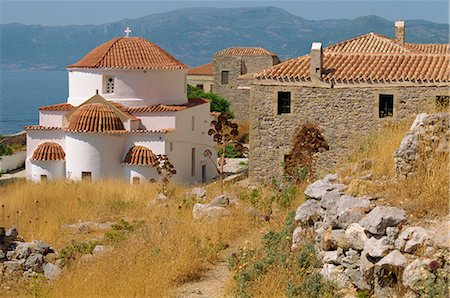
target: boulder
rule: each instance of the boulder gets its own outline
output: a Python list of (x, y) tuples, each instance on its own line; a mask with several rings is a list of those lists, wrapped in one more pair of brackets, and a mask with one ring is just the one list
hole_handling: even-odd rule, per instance
[(375, 297), (394, 297), (398, 291), (398, 283), (400, 282), (403, 271), (407, 264), (407, 259), (397, 250), (393, 250), (374, 265), (374, 293)]
[(330, 222), (331, 225), (336, 228), (347, 228), (351, 223), (358, 222), (364, 217), (366, 211), (369, 211), (371, 205), (369, 200), (364, 198), (356, 198), (351, 196), (345, 195), (341, 196), (332, 204), (334, 199), (333, 195), (325, 195), (321, 202), (325, 199), (327, 200), (322, 204), (328, 207), (327, 211), (327, 215), (325, 219), (326, 223)]
[(333, 242), (335, 242), (337, 247), (339, 247), (345, 250), (348, 250), (350, 247), (348, 242), (345, 237), (345, 230), (341, 229), (335, 229), (337, 230), (332, 230), (332, 236)]
[(20, 242), (16, 241), (15, 243), (14, 241), (15, 247), (14, 252), (12, 258), (19, 259), (26, 259), (32, 252), (32, 247), (33, 247), (32, 243), (26, 242)]
[(209, 206), (213, 206), (226, 207), (230, 204), (230, 199), (225, 195), (220, 195), (216, 197), (208, 203)]
[(330, 191), (340, 191), (345, 190), (347, 186), (343, 184), (333, 184), (327, 180), (327, 181), (323, 179), (319, 179), (313, 183), (307, 186), (307, 187), (304, 192), (305, 195), (310, 198), (318, 200), (321, 200), (324, 194)]
[(320, 252), (320, 255), (322, 259), (322, 263), (327, 264), (332, 264), (339, 265), (341, 262), (343, 255), (343, 250), (340, 248), (336, 249), (338, 250), (330, 251), (324, 251)]
[(111, 251), (111, 247), (109, 247), (102, 245), (96, 245), (92, 251), (92, 255), (95, 256), (102, 254), (106, 252)]
[(356, 250), (360, 251), (364, 249), (365, 242), (369, 239), (368, 238), (363, 228), (357, 223), (351, 223), (347, 228), (345, 232), (345, 237), (350, 247)]
[(335, 190), (327, 192), (323, 195), (323, 196), (320, 202), (321, 207), (327, 210), (327, 211), (336, 209), (336, 204), (339, 199), (340, 199), (341, 195), (341, 193)]
[(361, 220), (359, 223), (361, 226), (371, 233), (377, 235), (385, 235), (387, 227), (394, 227), (403, 222), (406, 221), (405, 211), (401, 209), (396, 207), (377, 206), (365, 216)]
[(191, 195), (192, 195), (199, 199), (201, 199), (205, 197), (206, 195), (206, 189), (202, 187), (197, 187), (193, 189), (192, 188)]
[(385, 235), (383, 238), (377, 239), (374, 237), (369, 238), (365, 243), (364, 250), (365, 253), (374, 258), (381, 258), (387, 255), (389, 251), (391, 251), (394, 247), (393, 245), (389, 243), (389, 241)]
[(215, 206), (210, 206), (206, 204), (204, 204), (196, 203), (193, 207), (193, 218), (196, 220), (207, 219), (209, 220), (221, 218), (225, 216), (229, 213), (227, 209), (223, 207)]
[(25, 269), (30, 269), (35, 272), (40, 273), (42, 272), (42, 266), (44, 262), (44, 258), (42, 254), (37, 253), (33, 253), (27, 258), (24, 265)]
[(445, 220), (437, 225), (433, 230), (433, 241), (436, 245), (439, 248), (450, 249), (450, 220)]
[(427, 247), (432, 247), (432, 236), (429, 231), (421, 227), (409, 227), (400, 233), (395, 243), (395, 247), (401, 251), (412, 254), (416, 252), (420, 246), (423, 250)]
[(368, 258), (366, 253), (362, 252), (361, 255), (360, 259), (360, 263), (359, 267), (361, 275), (365, 281), (372, 285), (373, 282), (373, 278), (374, 266), (375, 266), (373, 262)]
[(431, 261), (430, 259), (424, 260), (417, 259), (407, 266), (404, 271), (402, 277), (402, 282), (405, 287), (413, 290), (414, 291), (424, 290), (435, 277), (429, 270), (429, 265)]
[(345, 275), (347, 275), (354, 286), (361, 290), (371, 290), (371, 286), (365, 281), (362, 274), (360, 270), (351, 268), (348, 268), (344, 270)]
[(320, 273), (325, 279), (334, 283), (340, 288), (351, 288), (352, 284), (350, 278), (344, 273), (344, 269), (342, 266), (338, 266), (331, 264), (325, 264), (321, 270)]
[(61, 275), (62, 271), (57, 265), (50, 263), (46, 263), (43, 267), (44, 276), (49, 280), (54, 280), (58, 278)]
[(9, 238), (10, 241), (15, 241), (18, 236), (18, 230), (14, 227), (11, 228), (6, 230), (5, 235), (5, 237)]
[(407, 258), (403, 256), (399, 250), (393, 250), (379, 261), (375, 264), (375, 265), (379, 267), (392, 268), (405, 268), (407, 264)]
[(296, 227), (293, 233), (292, 238), (292, 242), (291, 251), (294, 251), (298, 249), (299, 245), (303, 242), (304, 238), (304, 232), (303, 228), (299, 226), (300, 227)]
[(394, 245), (395, 241), (397, 238), (399, 234), (399, 228), (397, 227), (388, 227), (387, 226), (386, 231), (387, 238), (390, 244)]
[(342, 259), (342, 260), (341, 264), (346, 268), (356, 269), (359, 266), (360, 262), (360, 256), (359, 252), (350, 248), (349, 250), (345, 252), (345, 256)]
[(155, 197), (155, 200), (158, 202), (166, 202), (168, 200), (167, 196), (162, 193), (158, 193)]
[(336, 174), (327, 174), (327, 176), (326, 174), (322, 180), (325, 182), (329, 183), (333, 183), (337, 181), (338, 179), (338, 175)]
[(296, 212), (295, 220), (299, 223), (304, 226), (311, 226), (313, 225), (315, 221), (322, 219), (323, 211), (321, 207), (319, 202), (315, 200), (309, 199), (301, 205), (298, 208)]

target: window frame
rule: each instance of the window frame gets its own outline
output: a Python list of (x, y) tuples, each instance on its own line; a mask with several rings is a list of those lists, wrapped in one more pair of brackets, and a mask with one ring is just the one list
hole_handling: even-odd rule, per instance
[[(277, 115), (290, 114), (292, 113), (292, 92), (290, 91), (277, 91), (276, 103), (277, 105), (276, 107)], [(282, 95), (288, 95), (287, 98), (281, 98)], [(281, 102), (281, 100), (285, 100), (285, 102)], [(287, 102), (288, 104), (285, 103)]]
[[(389, 94), (382, 93), (378, 94), (378, 118), (382, 119), (383, 118), (394, 118), (395, 106), (395, 95), (393, 94)], [(382, 105), (383, 101), (385, 103), (383, 108), (384, 110), (382, 115)], [(391, 112), (389, 115), (389, 110), (391, 110)], [(391, 101), (392, 102), (387, 102), (387, 100)], [(386, 113), (386, 115), (383, 114)]]
[[(103, 75), (103, 94), (114, 94), (115, 92), (115, 77), (111, 75)], [(112, 91), (109, 91), (108, 88), (111, 88), (108, 85), (109, 78), (110, 79), (112, 79)]]
[(195, 147), (192, 147), (191, 150), (191, 177), (194, 177), (196, 173), (195, 169), (196, 163), (196, 151)]
[[(221, 84), (224, 85), (228, 85), (229, 83), (229, 71), (227, 70), (222, 70), (221, 73)], [(226, 75), (226, 76), (223, 75), (227, 74)]]
[(92, 181), (92, 172), (90, 171), (82, 171), (81, 174), (81, 180), (86, 181)]

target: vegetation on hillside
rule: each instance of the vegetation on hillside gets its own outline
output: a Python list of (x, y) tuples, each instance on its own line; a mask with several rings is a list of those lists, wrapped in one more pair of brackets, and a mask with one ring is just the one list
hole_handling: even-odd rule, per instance
[(204, 92), (204, 90), (188, 84), (187, 91), (187, 97), (190, 98), (206, 98), (211, 100), (211, 112), (218, 112), (223, 114), (227, 114), (233, 117), (234, 117), (234, 114), (230, 107), (230, 103), (227, 99), (223, 98), (216, 94), (212, 92)]

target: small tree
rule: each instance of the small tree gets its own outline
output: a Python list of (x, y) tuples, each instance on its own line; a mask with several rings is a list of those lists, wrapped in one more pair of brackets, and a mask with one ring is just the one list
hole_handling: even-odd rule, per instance
[(177, 173), (173, 165), (168, 158), (167, 155), (165, 155), (159, 154), (161, 155), (157, 155), (157, 162), (155, 166), (159, 175), (161, 176), (161, 189), (163, 194), (167, 196), (168, 190), (168, 185), (170, 181), (171, 177)]
[(234, 114), (231, 109), (230, 107), (230, 103), (227, 99), (223, 98), (216, 94), (212, 92), (205, 92), (205, 91), (201, 89), (188, 84), (187, 91), (187, 97), (190, 98), (206, 98), (211, 100), (211, 107), (210, 111), (213, 112), (218, 112), (224, 114), (228, 114), (233, 118), (234, 118)]
[[(242, 144), (234, 140), (238, 134), (238, 125), (230, 120), (232, 116), (226, 113), (224, 114), (220, 114), (217, 119), (213, 120), (210, 124), (212, 128), (208, 130), (208, 135), (213, 136), (213, 139), (217, 144), (221, 152), (220, 157), (218, 164), (218, 167), (216, 166), (219, 176), (221, 188), (221, 193), (223, 194), (224, 183), (223, 182), (225, 160), (225, 147), (232, 142), (235, 142), (234, 146), (237, 151), (244, 153), (248, 150)], [(205, 150), (204, 156), (210, 158), (213, 163), (216, 164), (212, 158), (212, 152), (209, 150)]]
[(310, 181), (313, 177), (316, 159), (316, 153), (325, 151), (330, 149), (321, 131), (315, 124), (307, 123), (297, 128), (294, 134), (293, 143), (293, 148), (290, 155), (287, 158), (285, 162), (285, 170), (288, 175), (293, 175), (300, 170), (300, 173), (303, 166), (307, 171), (307, 181)]

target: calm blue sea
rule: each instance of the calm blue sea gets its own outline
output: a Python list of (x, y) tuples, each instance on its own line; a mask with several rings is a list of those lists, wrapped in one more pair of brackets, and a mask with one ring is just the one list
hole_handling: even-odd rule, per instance
[(68, 83), (66, 71), (0, 71), (0, 134), (9, 134), (18, 132), (22, 130), (24, 126), (38, 124), (39, 117), (38, 108), (41, 106), (49, 105), (57, 103), (66, 102), (68, 94)]

